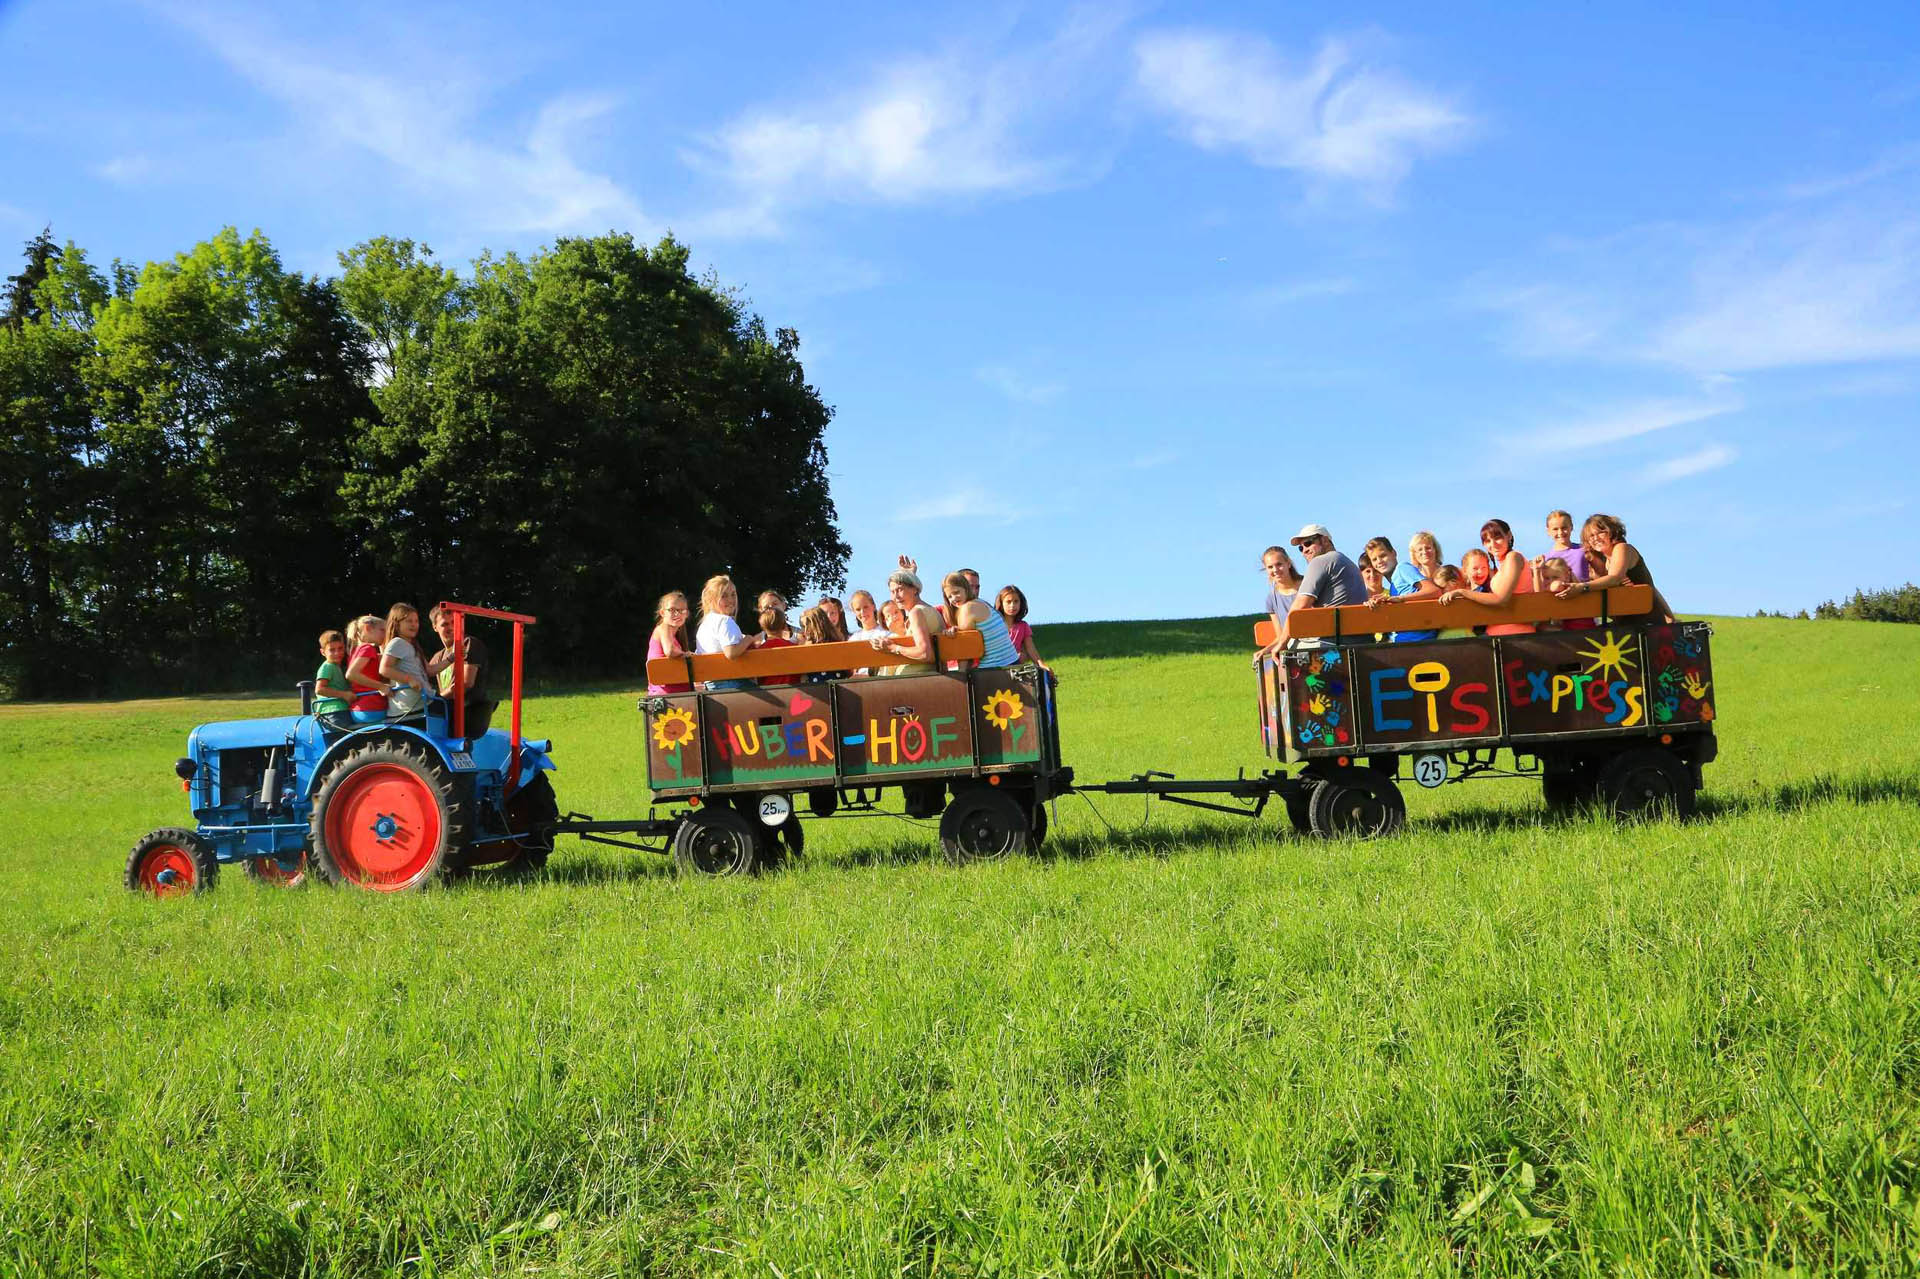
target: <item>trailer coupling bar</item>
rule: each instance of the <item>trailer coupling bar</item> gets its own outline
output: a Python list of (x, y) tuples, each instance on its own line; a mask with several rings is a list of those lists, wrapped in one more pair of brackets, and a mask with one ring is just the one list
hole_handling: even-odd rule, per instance
[[(1149, 770), (1122, 781), (1075, 785), (1074, 790), (1115, 794), (1134, 794), (1158, 797), (1168, 802), (1245, 817), (1258, 817), (1273, 794), (1286, 792), (1298, 784), (1281, 775), (1264, 775), (1260, 777), (1208, 780), (1180, 780), (1173, 774)], [(1253, 802), (1251, 807), (1226, 805), (1186, 797), (1192, 795), (1224, 795)]]
[(672, 835), (677, 819), (660, 819), (654, 818), (599, 821), (586, 814), (570, 813), (551, 827), (555, 835), (572, 834), (584, 841), (641, 851), (665, 852), (667, 848), (608, 837), (614, 834), (629, 834), (647, 838), (664, 839)]

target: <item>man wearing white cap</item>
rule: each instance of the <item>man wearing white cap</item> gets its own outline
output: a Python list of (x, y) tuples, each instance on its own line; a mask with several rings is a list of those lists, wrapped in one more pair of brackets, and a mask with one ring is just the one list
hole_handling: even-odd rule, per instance
[[(1364, 605), (1369, 594), (1357, 566), (1352, 560), (1336, 549), (1325, 526), (1318, 524), (1308, 524), (1290, 541), (1301, 553), (1305, 567), (1288, 616), (1290, 620), (1294, 610), (1324, 606)], [(1283, 623), (1275, 648), (1283, 647), (1289, 637), (1289, 627)]]

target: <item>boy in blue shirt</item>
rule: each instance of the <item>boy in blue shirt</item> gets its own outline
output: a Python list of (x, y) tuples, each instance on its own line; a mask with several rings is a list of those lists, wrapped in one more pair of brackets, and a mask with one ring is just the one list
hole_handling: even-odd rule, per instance
[[(1365, 544), (1362, 557), (1369, 560), (1381, 577), (1383, 591), (1368, 602), (1375, 605), (1387, 599), (1430, 596), (1438, 598), (1439, 589), (1410, 564), (1399, 564), (1395, 549), (1386, 537), (1375, 537)], [(1395, 631), (1389, 636), (1393, 642), (1419, 642), (1438, 638), (1437, 630)]]

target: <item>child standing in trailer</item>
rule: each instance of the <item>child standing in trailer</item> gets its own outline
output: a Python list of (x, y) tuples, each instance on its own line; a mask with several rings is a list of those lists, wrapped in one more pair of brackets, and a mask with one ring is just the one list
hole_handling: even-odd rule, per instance
[(1052, 669), (1039, 654), (1033, 640), (1033, 628), (1026, 620), (1029, 609), (1027, 598), (1017, 585), (1009, 584), (1002, 587), (996, 598), (996, 606), (1006, 621), (1010, 638), (1022, 661), (1032, 662), (1053, 677)]
[[(1547, 516), (1546, 527), (1553, 549), (1534, 559), (1535, 568), (1541, 568), (1550, 560), (1560, 560), (1566, 564), (1572, 581), (1583, 582), (1589, 579), (1589, 569), (1585, 547), (1573, 544), (1573, 522), (1569, 512), (1556, 509)], [(1542, 580), (1536, 582), (1536, 590), (1552, 589)]]
[[(656, 610), (656, 624), (650, 636), (647, 656), (649, 661), (661, 657), (683, 657), (693, 653), (693, 641), (688, 629), (689, 605), (685, 593), (671, 590), (658, 600)], [(691, 683), (650, 684), (648, 690), (650, 696), (692, 692)]]
[[(767, 592), (762, 595), (758, 619), (761, 630), (761, 646), (768, 650), (796, 646), (785, 611), (783, 599), (773, 592)], [(796, 685), (801, 681), (798, 675), (764, 676), (757, 681), (762, 686), (785, 686)]]
[(327, 630), (319, 636), (319, 651), (323, 659), (316, 673), (312, 713), (316, 715), (330, 715), (348, 710), (353, 697), (344, 668), (347, 658), (347, 646), (344, 636), (337, 630)]
[[(1442, 564), (1435, 570), (1431, 579), (1434, 585), (1443, 591), (1461, 588), (1466, 581), (1459, 567)], [(1469, 628), (1463, 627), (1441, 629), (1438, 638), (1449, 639), (1467, 637), (1473, 633)]]

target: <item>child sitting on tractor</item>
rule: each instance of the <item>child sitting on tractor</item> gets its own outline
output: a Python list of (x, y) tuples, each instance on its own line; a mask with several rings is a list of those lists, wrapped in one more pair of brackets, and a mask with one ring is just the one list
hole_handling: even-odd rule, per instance
[(338, 630), (327, 630), (319, 636), (319, 650), (323, 659), (316, 673), (312, 714), (326, 715), (347, 711), (353, 694), (348, 685), (344, 667), (347, 651), (345, 639)]

